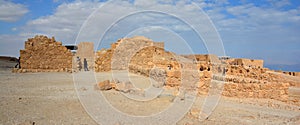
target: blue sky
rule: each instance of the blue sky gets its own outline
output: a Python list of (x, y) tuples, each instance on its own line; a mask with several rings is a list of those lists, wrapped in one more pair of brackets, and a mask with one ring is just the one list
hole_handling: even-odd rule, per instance
[[(87, 35), (98, 35), (94, 38), (98, 38), (102, 35), (97, 34), (97, 29), (101, 29), (101, 23), (110, 23), (109, 18), (113, 15), (121, 14), (125, 10), (134, 10), (138, 8), (159, 8), (166, 11), (180, 8), (180, 14), (193, 19), (201, 21), (202, 17), (195, 16), (200, 12), (198, 6), (206, 13), (218, 32), (222, 40), (226, 54), (232, 57), (261, 59), (265, 60), (265, 65), (275, 69), (291, 70), (300, 71), (300, 56), (300, 36), (300, 4), (299, 0), (234, 0), (156, 0), (158, 1), (141, 0), (121, 1), (117, 0), (107, 5), (107, 1), (91, 0), (84, 1), (76, 0), (0, 0), (0, 55), (11, 56), (19, 56), (19, 50), (24, 48), (24, 40), (38, 34), (43, 34), (49, 36), (55, 36), (57, 40), (61, 41), (65, 44), (74, 44), (82, 27), (92, 13), (97, 11), (99, 7), (106, 8), (105, 10), (94, 14), (99, 16), (93, 20), (100, 24), (93, 27), (96, 29), (85, 29), (91, 31)], [(166, 42), (166, 49), (172, 51), (179, 53), (187, 53), (191, 52), (198, 53), (208, 53), (203, 40), (192, 30), (190, 26), (182, 22), (176, 18), (165, 15), (156, 15), (152, 13), (145, 13), (141, 15), (136, 14), (125, 18), (112, 27), (104, 38), (101, 44), (94, 48), (108, 47), (110, 43), (115, 41), (121, 37), (139, 35), (147, 36), (156, 41), (162, 41)], [(99, 39), (91, 39), (84, 37), (78, 40), (99, 42)], [(185, 46), (192, 49), (184, 49), (183, 46)]]

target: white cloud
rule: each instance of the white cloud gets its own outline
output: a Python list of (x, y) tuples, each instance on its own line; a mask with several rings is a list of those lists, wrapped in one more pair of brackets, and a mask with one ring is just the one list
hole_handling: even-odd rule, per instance
[(300, 54), (298, 50), (296, 55), (294, 46), (299, 46), (300, 44), (299, 42), (300, 36), (296, 34), (300, 31), (300, 12), (298, 8), (283, 9), (279, 7), (287, 6), (288, 4), (281, 1), (277, 1), (280, 3), (274, 3), (269, 6), (265, 5), (259, 6), (249, 3), (245, 3), (238, 5), (231, 5), (223, 6), (220, 8), (212, 8), (208, 13), (217, 27), (223, 37), (224, 44), (227, 51), (230, 56), (238, 57), (253, 58), (258, 58), (265, 59), (267, 64), (274, 63), (283, 64), (288, 62), (293, 63), (300, 63), (296, 56)]
[(0, 35), (0, 42), (1, 40), (0, 45), (1, 49), (0, 50), (0, 54), (6, 56), (10, 56), (15, 57), (19, 56), (19, 50), (24, 49), (24, 42), (26, 41), (27, 37), (23, 36), (9, 35)]
[(76, 1), (77, 2), (69, 3), (64, 3), (58, 6), (53, 15), (46, 16), (27, 22), (27, 23), (22, 29), (26, 32), (34, 33), (37, 32), (54, 36), (58, 39), (62, 41), (69, 42), (75, 42), (75, 39), (78, 32), (82, 24), (93, 11), (100, 6), (100, 3), (96, 2), (92, 2), (90, 1), (86, 2)]
[(153, 0), (145, 0), (147, 1), (143, 0), (135, 0), (134, 3), (135, 6), (144, 7), (154, 6), (157, 5), (157, 1)]
[(291, 5), (290, 1), (288, 0), (268, 0), (273, 6), (279, 8), (289, 5)]
[(10, 30), (15, 31), (17, 31), (17, 29), (18, 28), (14, 27)]
[(18, 4), (3, 0), (0, 0), (0, 19), (1, 21), (10, 22), (14, 22), (18, 20), (28, 12), (28, 9), (26, 8), (27, 7), (21, 4)]
[[(224, 16), (221, 18), (213, 18), (213, 19), (219, 27), (223, 29), (228, 28), (226, 29), (232, 30), (236, 29), (236, 26), (238, 26), (242, 29), (258, 29), (268, 27), (281, 26), (283, 28), (284, 28), (288, 27), (284, 24), (290, 23), (296, 25), (297, 25), (300, 20), (300, 14), (298, 10), (294, 9), (287, 10), (283, 10), (276, 8), (268, 7), (270, 8), (264, 7), (260, 7), (256, 6), (253, 4), (242, 4), (244, 5), (231, 6), (227, 6), (222, 9), (223, 11), (225, 9), (228, 13), (234, 16), (235, 17), (230, 18), (226, 18), (227, 15), (219, 11), (214, 13), (218, 13)], [(249, 27), (251, 28), (246, 28)]]
[[(271, 61), (280, 60), (280, 57), (272, 56), (272, 59), (268, 58), (273, 54), (264, 48), (272, 47), (274, 53), (280, 53), (280, 44), (291, 43), (290, 46), (300, 45), (299, 41), (300, 37), (297, 33), (300, 32), (300, 8), (284, 9), (280, 7), (289, 6), (289, 1), (284, 0), (278, 1), (271, 1), (272, 5), (266, 6), (259, 6), (246, 2), (236, 5), (232, 5), (226, 0), (220, 2), (200, 0), (194, 0), (199, 7), (203, 8), (212, 20), (223, 38), (224, 43), (228, 53), (232, 56), (240, 57), (245, 54), (245, 57), (256, 58), (260, 56)], [(154, 9), (158, 9), (164, 12), (175, 12), (179, 15), (179, 18), (184, 17), (191, 19), (196, 20), (204, 31), (211, 29), (203, 23), (205, 19), (203, 15), (199, 16), (197, 12), (201, 11), (188, 0), (184, 1), (163, 1), (137, 0), (133, 3), (122, 1), (114, 2), (107, 4), (101, 12), (96, 13), (89, 18), (94, 18), (84, 25), (84, 23), (91, 13), (104, 3), (92, 1), (79, 1), (64, 3), (58, 6), (53, 14), (29, 21), (24, 27), (15, 27), (22, 30), (21, 34), (17, 37), (23, 38), (31, 36), (38, 33), (50, 36), (54, 36), (65, 44), (74, 43), (78, 33), (82, 25), (90, 27), (81, 31), (86, 33), (78, 41), (88, 41), (97, 42), (102, 34), (99, 32), (103, 32), (108, 28), (97, 25), (89, 26), (93, 24), (113, 24), (112, 20), (118, 20), (114, 17), (121, 17), (128, 12), (132, 12), (140, 8)], [(119, 38), (118, 34), (125, 32), (131, 32), (130, 29), (139, 28), (145, 26), (160, 26), (177, 32), (189, 32), (191, 29), (175, 18), (167, 18), (163, 15), (147, 13), (143, 13), (129, 18), (124, 17), (124, 20), (115, 25), (115, 29), (111, 33), (111, 39), (114, 37)], [(287, 54), (295, 54), (294, 48), (284, 53)], [(156, 33), (155, 36), (164, 38), (163, 33)], [(293, 61), (294, 56), (290, 56), (284, 60)], [(257, 49), (262, 49), (255, 51), (248, 49), (251, 46)], [(1, 35), (0, 39), (1, 41), (9, 37)], [(209, 32), (202, 32), (209, 36)], [(192, 47), (198, 47), (194, 43)], [(15, 44), (20, 42), (11, 42)], [(190, 34), (184, 37), (189, 37)], [(5, 46), (3, 42), (2, 45)], [(256, 57), (252, 55), (257, 55)]]
[[(128, 1), (119, 1), (115, 2), (113, 1), (105, 6), (102, 12), (99, 12), (90, 17), (95, 20), (91, 20), (88, 24), (84, 24), (90, 14), (98, 8), (104, 3), (92, 1), (77, 1), (70, 3), (64, 3), (58, 6), (53, 15), (46, 16), (27, 22), (26, 26), (20, 28), (26, 33), (32, 34), (36, 32), (46, 34), (57, 37), (57, 39), (68, 43), (74, 42), (79, 31), (82, 25), (89, 25), (93, 23), (103, 23), (112, 24), (111, 19), (117, 15), (124, 16), (123, 14), (127, 12), (131, 12), (140, 8), (159, 9), (167, 12), (179, 8), (181, 9), (179, 15), (184, 15), (192, 17), (197, 13), (198, 9), (195, 5), (188, 4), (185, 2), (180, 1), (178, 2), (166, 1), (161, 4), (160, 5), (160, 1), (137, 0), (133, 3), (129, 3)], [(174, 30), (179, 31), (187, 31), (191, 29), (187, 25), (183, 25), (176, 19), (154, 16), (148, 13), (149, 14), (141, 15), (136, 19), (129, 19), (128, 22), (133, 25), (137, 24), (141, 24), (144, 20), (148, 20), (148, 22), (155, 24), (164, 25), (169, 27)], [(79, 40), (95, 41), (99, 39), (84, 39), (93, 36), (99, 36), (99, 30), (106, 30), (106, 28), (104, 27), (95, 26), (89, 29), (83, 29), (83, 31), (89, 31), (88, 34), (85, 34), (85, 37)], [(196, 17), (200, 20), (202, 17)], [(173, 4), (176, 3), (176, 5)]]

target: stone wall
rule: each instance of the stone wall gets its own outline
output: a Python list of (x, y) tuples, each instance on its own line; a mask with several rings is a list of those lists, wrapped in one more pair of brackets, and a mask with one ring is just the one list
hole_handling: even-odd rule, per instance
[(103, 49), (101, 50), (96, 52), (95, 67), (95, 72), (106, 72), (111, 71), (111, 61), (113, 53), (113, 50), (111, 49)]
[(228, 64), (233, 65), (238, 65), (248, 67), (259, 68), (263, 68), (263, 60), (246, 59), (239, 58), (235, 59), (234, 59), (235, 58), (226, 60)]
[(167, 52), (162, 48), (154, 46), (150, 46), (152, 47), (147, 47), (142, 49), (139, 51), (131, 58), (129, 67), (129, 71), (133, 73), (142, 75), (154, 78), (155, 79), (159, 79), (154, 75), (155, 73), (150, 74), (151, 72), (160, 71), (160, 70), (166, 73), (165, 77), (166, 76), (165, 80), (166, 80), (164, 84), (170, 86), (174, 86), (179, 85), (181, 76), (180, 71), (181, 67), (176, 58), (176, 55), (173, 53)]
[(54, 37), (50, 38), (48, 38), (45, 36), (36, 36), (33, 38), (28, 39), (25, 43), (25, 48), (24, 50), (20, 50), (20, 63), (21, 69), (18, 70), (18, 72), (36, 72), (55, 71), (55, 72), (62, 71), (72, 71), (72, 54), (66, 47), (62, 46), (62, 43), (55, 40)]
[[(227, 74), (224, 76), (212, 74), (212, 72), (210, 71), (202, 71), (200, 77), (200, 86), (198, 87), (198, 91), (200, 95), (204, 95), (208, 93), (208, 91), (213, 88), (211, 88), (211, 83), (217, 81), (224, 85), (224, 88), (222, 92), (222, 95), (230, 97), (245, 98), (264, 98), (275, 99), (283, 101), (287, 101), (289, 96), (288, 90), (290, 86), (291, 83), (287, 82), (284, 78), (279, 75), (274, 74), (265, 72), (257, 69), (252, 69), (248, 74), (245, 72), (236, 72), (229, 74)], [(243, 67), (241, 66), (236, 69), (241, 70), (245, 67)]]
[(287, 75), (300, 77), (300, 72), (293, 72), (283, 71), (282, 73)]
[[(114, 70), (128, 70), (133, 73), (138, 74), (152, 78), (160, 82), (165, 81), (157, 86), (165, 85), (167, 87), (175, 87), (184, 86), (188, 90), (198, 89), (198, 94), (207, 94), (209, 90), (213, 88), (212, 86), (222, 83), (224, 84), (222, 95), (231, 97), (246, 98), (267, 98), (285, 101), (288, 99), (288, 89), (291, 83), (287, 83), (285, 78), (275, 74), (269, 73), (267, 68), (263, 68), (263, 60), (237, 59), (229, 59), (222, 63), (215, 55), (189, 55), (179, 56), (174, 53), (165, 51), (161, 44), (156, 44), (152, 40), (142, 37), (131, 38), (121, 39), (117, 42), (112, 44), (111, 49), (104, 49), (97, 52), (96, 71), (111, 71), (111, 64), (117, 65)], [(112, 64), (114, 54), (118, 54), (118, 58), (114, 58), (114, 62)], [(216, 82), (217, 84), (211, 84)]]
[(150, 39), (143, 37), (139, 37), (127, 38), (118, 40), (117, 42), (112, 44), (110, 49), (102, 49), (96, 53), (96, 62), (95, 71), (100, 72), (114, 70), (128, 70), (133, 73), (142, 75), (156, 79), (154, 75), (159, 71), (165, 72), (167, 76), (166, 83), (164, 84), (172, 86), (179, 85), (181, 79), (179, 74), (180, 66), (176, 59), (176, 54), (169, 52), (164, 51), (164, 42), (155, 42)]
[(220, 63), (220, 61), (216, 55), (210, 54), (197, 54), (193, 55), (183, 55), (183, 57), (194, 60), (195, 61), (209, 63)]
[(95, 71), (98, 72), (114, 70), (128, 70), (129, 68), (130, 61), (132, 60), (134, 55), (139, 51), (145, 48), (155, 46), (158, 48), (163, 48), (165, 43), (161, 42), (155, 43), (150, 39), (143, 37), (139, 36), (135, 36), (137, 37), (120, 39), (115, 43), (111, 43), (111, 48), (107, 49), (103, 49), (97, 52), (96, 54), (96, 58)]
[(130, 61), (134, 55), (140, 51), (141, 50), (145, 48), (157, 45), (159, 45), (155, 47), (159, 48), (163, 47), (163, 44), (155, 43), (150, 39), (144, 37), (138, 36), (131, 38), (120, 39), (116, 44), (112, 46), (113, 51), (112, 60), (112, 70), (128, 70)]
[(288, 97), (289, 83), (239, 83), (226, 83), (224, 87), (222, 95), (230, 97), (247, 98), (266, 98), (279, 100), (283, 101), (287, 101), (288, 99)]

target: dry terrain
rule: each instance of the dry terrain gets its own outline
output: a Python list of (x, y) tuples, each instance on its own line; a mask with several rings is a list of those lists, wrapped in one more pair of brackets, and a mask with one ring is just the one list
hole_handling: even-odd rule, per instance
[[(0, 124), (8, 125), (13, 124), (20, 124), (31, 125), (35, 124), (39, 125), (52, 124), (75, 124), (73, 125), (85, 124), (90, 125), (97, 124), (90, 115), (86, 112), (77, 95), (76, 90), (74, 85), (73, 76), (80, 75), (82, 76), (87, 75), (90, 77), (95, 77), (98, 81), (107, 79), (111, 79), (111, 72), (101, 73), (97, 73), (93, 76), (90, 76), (94, 72), (82, 72), (74, 74), (68, 73), (12, 73), (9, 67), (14, 66), (14, 63), (7, 61), (1, 61), (0, 76)], [(300, 125), (300, 107), (298, 106), (270, 99), (243, 99), (223, 97), (220, 100), (216, 108), (206, 120), (199, 122), (195, 117), (198, 111), (193, 109), (201, 109), (201, 105), (205, 97), (198, 97), (192, 108), (192, 111), (187, 113), (177, 124), (181, 125), (204, 124), (289, 124)], [(108, 100), (117, 109), (122, 112), (131, 115), (145, 115), (154, 114), (162, 110), (172, 104), (172, 100), (174, 97), (166, 95), (148, 102), (130, 100), (118, 92), (112, 90), (102, 92)], [(135, 85), (140, 88), (144, 88), (148, 86), (149, 82), (146, 77), (131, 74), (131, 79), (137, 83), (144, 83), (142, 84)], [(100, 94), (101, 91), (91, 87), (94, 83), (87, 83), (86, 87), (79, 87), (78, 92), (90, 91), (99, 92)], [(298, 88), (292, 88), (293, 93), (295, 93), (295, 99), (297, 95)], [(123, 122), (121, 121), (115, 124), (123, 124)], [(113, 116), (111, 120), (115, 119)]]

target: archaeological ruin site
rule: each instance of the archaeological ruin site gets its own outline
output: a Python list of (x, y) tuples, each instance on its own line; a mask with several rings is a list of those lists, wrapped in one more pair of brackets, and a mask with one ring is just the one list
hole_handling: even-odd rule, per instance
[[(203, 55), (199, 54), (191, 55), (179, 55), (164, 50), (164, 42), (155, 42), (148, 38), (140, 36), (120, 39), (116, 42), (111, 44), (111, 48), (101, 50), (94, 52), (94, 46), (92, 42), (83, 42), (79, 43), (77, 52), (73, 53), (64, 46), (53, 37), (48, 39), (46, 36), (36, 36), (25, 41), (25, 49), (20, 51), (20, 69), (14, 69), (14, 72), (24, 73), (27, 72), (78, 72), (78, 64), (77, 57), (81, 58), (81, 62), (83, 65), (83, 59), (86, 58), (90, 68), (96, 72), (107, 72), (113, 70), (127, 70), (132, 73), (150, 77), (159, 82), (160, 86), (175, 87), (179, 87), (182, 82), (191, 82), (189, 77), (197, 77), (193, 84), (189, 84), (191, 89), (197, 89), (199, 94), (206, 94), (211, 86), (212, 80), (217, 81), (223, 81), (224, 87), (222, 94), (223, 96), (243, 98), (264, 98), (275, 99), (283, 101), (291, 101), (288, 91), (289, 87), (300, 87), (295, 81), (286, 79), (275, 73), (271, 70), (263, 66), (263, 60), (232, 58), (219, 58), (215, 55)], [(276, 72), (286, 74), (300, 78), (300, 72)], [(291, 100), (299, 104), (298, 99)]]
[[(94, 42), (81, 42), (74, 46), (72, 51), (70, 47), (62, 45), (62, 42), (56, 41), (54, 37), (50, 38), (38, 35), (33, 38), (29, 38), (24, 45), (24, 49), (20, 50), (19, 64), (18, 68), (13, 68), (12, 72), (17, 75), (23, 75), (53, 73), (58, 73), (75, 74), (89, 72), (95, 73), (96, 78), (99, 74), (112, 73), (122, 71), (127, 71), (132, 74), (150, 79), (156, 81), (150, 84), (154, 88), (161, 88), (165, 91), (171, 91), (169, 97), (178, 97), (182, 100), (186, 99), (185, 94), (189, 94), (195, 92), (193, 96), (200, 97), (205, 97), (211, 95), (218, 95), (228, 100), (233, 99), (237, 99), (239, 103), (256, 104), (254, 100), (263, 100), (256, 103), (264, 107), (273, 108), (281, 109), (283, 105), (288, 105), (289, 109), (299, 113), (300, 99), (300, 95), (299, 91), (300, 85), (300, 72), (278, 71), (272, 70), (264, 67), (264, 61), (262, 60), (239, 58), (221, 57), (211, 54), (199, 54), (181, 55), (165, 50), (164, 46), (164, 42), (156, 42), (148, 38), (141, 36), (137, 36), (130, 38), (122, 38), (111, 44), (110, 48), (103, 48), (94, 52)], [(128, 93), (145, 96), (145, 89), (137, 88), (129, 81), (123, 81), (116, 77), (109, 79), (104, 79), (101, 77), (97, 83), (91, 83), (96, 86), (94, 91), (105, 92), (115, 92)], [(193, 108), (186, 114), (194, 119), (198, 119), (197, 115), (201, 114), (200, 108)], [(261, 121), (257, 123), (270, 123), (259, 119), (271, 119), (258, 116), (252, 116), (249, 121)], [(208, 115), (204, 123), (209, 124), (218, 124), (222, 123), (222, 116), (216, 116), (221, 118), (219, 122), (210, 122)], [(291, 123), (298, 122), (300, 117), (289, 118)], [(193, 124), (186, 120), (182, 120), (179, 124)], [(83, 87), (76, 91), (85, 91), (88, 89)], [(242, 118), (244, 121), (235, 123), (244, 123), (247, 118)], [(287, 119), (282, 118), (280, 122), (274, 123), (276, 124)], [(230, 112), (222, 109), (223, 113)], [(111, 98), (114, 96), (110, 96), (106, 98)], [(211, 117), (217, 117), (213, 114)], [(23, 99), (20, 96), (19, 100)]]

